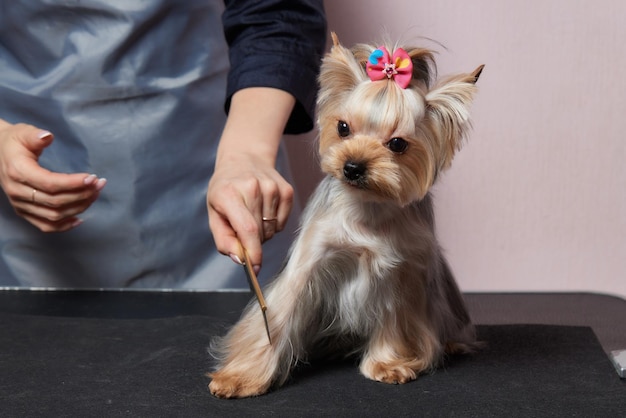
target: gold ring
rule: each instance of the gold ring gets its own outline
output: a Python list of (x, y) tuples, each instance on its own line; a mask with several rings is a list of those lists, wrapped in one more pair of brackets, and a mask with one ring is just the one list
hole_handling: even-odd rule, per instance
[(38, 190), (34, 189), (32, 191), (32, 197), (31, 199), (34, 204), (35, 202), (35, 198), (37, 191)]
[(265, 222), (270, 222), (277, 221), (277, 218), (275, 217), (262, 217), (262, 221)]

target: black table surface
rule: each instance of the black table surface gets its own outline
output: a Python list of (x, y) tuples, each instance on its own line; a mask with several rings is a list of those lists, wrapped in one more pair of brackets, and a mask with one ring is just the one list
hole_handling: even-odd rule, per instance
[(299, 368), (284, 387), (257, 398), (232, 401), (214, 399), (205, 388), (209, 380), (204, 374), (213, 365), (206, 348), (213, 337), (222, 334), (238, 317), (251, 296), (248, 292), (221, 292), (90, 290), (40, 290), (0, 289), (0, 399), (4, 416), (392, 416), (626, 416), (626, 384), (613, 370), (606, 352), (626, 348), (626, 301), (616, 296), (585, 293), (465, 293), (470, 313), (488, 347), (475, 355), (448, 359), (442, 368), (411, 383), (395, 386), (371, 382), (359, 375), (354, 361), (316, 363)]
[[(6, 289), (0, 291), (0, 312), (20, 314), (79, 317), (122, 318), (153, 318), (192, 315), (219, 317), (231, 321), (238, 319), (242, 309), (252, 296), (247, 292), (156, 291), (114, 290), (40, 290)], [(592, 293), (464, 293), (465, 299), (474, 323), (488, 325), (517, 324), (540, 324), (591, 327), (606, 352), (626, 348), (626, 300), (616, 296)]]

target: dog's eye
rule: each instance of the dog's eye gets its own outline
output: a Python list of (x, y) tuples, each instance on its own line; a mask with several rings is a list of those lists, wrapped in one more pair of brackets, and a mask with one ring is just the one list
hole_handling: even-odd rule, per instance
[(337, 131), (339, 136), (341, 137), (345, 137), (349, 136), (351, 132), (350, 129), (349, 125), (344, 121), (339, 120), (337, 126)]
[(386, 145), (391, 151), (395, 153), (400, 153), (398, 154), (405, 152), (408, 147), (408, 142), (402, 138), (396, 137), (390, 140)]

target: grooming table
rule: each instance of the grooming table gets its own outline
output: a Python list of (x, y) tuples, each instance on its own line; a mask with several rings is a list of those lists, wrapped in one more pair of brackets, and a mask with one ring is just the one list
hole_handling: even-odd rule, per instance
[(435, 372), (403, 385), (389, 385), (368, 380), (359, 374), (355, 360), (313, 363), (299, 367), (285, 386), (260, 397), (238, 400), (223, 400), (212, 397), (207, 388), (212, 361), (206, 350), (212, 337), (223, 333), (235, 321), (252, 295), (242, 292), (11, 290), (0, 290), (0, 415), (10, 417), (88, 417), (130, 416), (134, 417), (261, 416), (297, 417), (436, 416), (486, 417), (493, 416), (626, 416), (626, 381), (620, 379), (606, 353), (626, 347), (626, 301), (616, 297), (594, 294), (465, 294), (466, 301), (485, 347), (473, 355), (452, 356)]

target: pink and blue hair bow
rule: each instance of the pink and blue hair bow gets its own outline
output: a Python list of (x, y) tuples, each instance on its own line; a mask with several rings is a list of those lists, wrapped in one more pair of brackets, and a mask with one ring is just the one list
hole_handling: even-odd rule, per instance
[(376, 81), (384, 79), (392, 79), (403, 89), (407, 88), (410, 83), (412, 76), (413, 65), (410, 57), (404, 49), (398, 47), (391, 56), (389, 52), (383, 45), (370, 54), (366, 67), (366, 71), (369, 77), (372, 81)]

